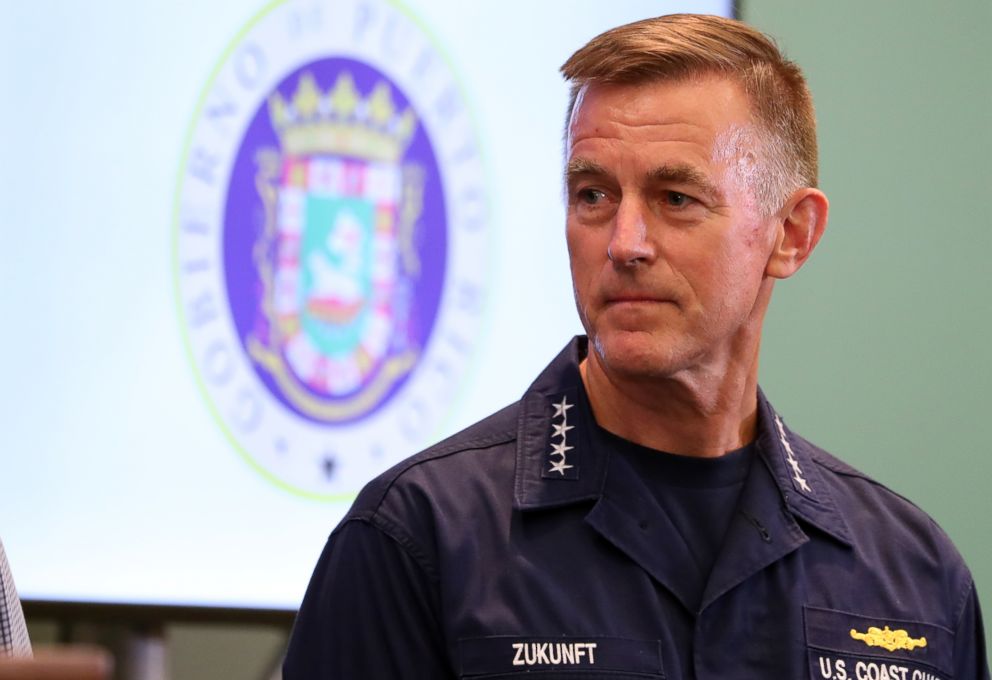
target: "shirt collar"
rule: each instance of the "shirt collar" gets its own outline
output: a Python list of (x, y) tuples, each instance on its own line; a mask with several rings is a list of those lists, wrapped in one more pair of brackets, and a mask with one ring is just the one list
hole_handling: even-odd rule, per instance
[(592, 441), (593, 419), (579, 371), (579, 363), (585, 355), (587, 340), (579, 335), (550, 363), (522, 398), (518, 427), (515, 490), (515, 506), (524, 510), (559, 506), (601, 497), (608, 464), (608, 456), (596, 455)]
[(849, 528), (835, 501), (819, 465), (814, 460), (816, 447), (790, 430), (759, 388), (758, 393), (758, 435), (756, 440), (760, 453), (777, 485), (785, 505), (793, 514), (848, 545), (852, 544)]
[[(608, 452), (595, 450), (593, 431), (594, 423), (578, 367), (587, 350), (587, 338), (578, 336), (553, 360), (526, 392), (522, 400), (518, 424), (515, 483), (515, 508), (522, 510), (536, 510), (601, 499), (610, 466)], [(789, 430), (759, 388), (758, 395), (758, 451), (779, 491), (780, 497), (767, 499), (789, 509), (792, 514), (845, 543), (851, 544), (849, 529), (813, 459), (815, 447)]]

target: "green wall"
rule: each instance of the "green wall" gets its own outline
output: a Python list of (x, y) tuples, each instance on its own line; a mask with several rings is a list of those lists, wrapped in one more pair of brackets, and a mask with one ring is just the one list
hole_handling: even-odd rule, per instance
[(805, 70), (816, 101), (821, 153), (821, 185), (832, 202), (827, 233), (808, 265), (796, 278), (778, 285), (766, 328), (762, 359), (762, 385), (792, 427), (920, 505), (949, 533), (972, 568), (986, 613), (992, 616), (992, 489), (992, 413), (992, 269), (987, 261), (992, 253), (992, 115), (992, 1), (927, 2), (744, 0), (741, 17), (776, 38), (783, 50)]

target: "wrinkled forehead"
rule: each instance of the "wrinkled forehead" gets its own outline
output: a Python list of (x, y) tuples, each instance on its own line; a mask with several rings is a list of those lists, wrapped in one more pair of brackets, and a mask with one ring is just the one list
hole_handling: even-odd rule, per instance
[(738, 150), (742, 149), (756, 127), (753, 111), (744, 89), (736, 80), (712, 74), (708, 76), (678, 79), (663, 79), (634, 83), (593, 82), (585, 84), (577, 90), (565, 133), (565, 156), (569, 158), (576, 143), (588, 137), (616, 135), (647, 139), (684, 134), (713, 141), (719, 140), (721, 148), (729, 145)]
[[(564, 171), (566, 181), (591, 163), (601, 168), (599, 154), (606, 147), (614, 149), (615, 158), (650, 175), (662, 169), (688, 171), (706, 177), (711, 185), (721, 187), (721, 194), (754, 206), (767, 202), (762, 191), (770, 155), (763, 128), (755, 120), (753, 109), (743, 87), (736, 80), (719, 76), (634, 84), (616, 83), (589, 83), (578, 90), (565, 138)], [(621, 142), (610, 147), (609, 139)]]
[(670, 73), (624, 76), (611, 79), (593, 79), (580, 83), (572, 83), (566, 112), (565, 129), (566, 136), (577, 111), (587, 97), (588, 92), (606, 88), (624, 88), (629, 91), (660, 86), (676, 87), (697, 85), (701, 83), (724, 83), (739, 90), (753, 110), (753, 104), (744, 85), (746, 79), (743, 73), (734, 74), (712, 69), (702, 69)]

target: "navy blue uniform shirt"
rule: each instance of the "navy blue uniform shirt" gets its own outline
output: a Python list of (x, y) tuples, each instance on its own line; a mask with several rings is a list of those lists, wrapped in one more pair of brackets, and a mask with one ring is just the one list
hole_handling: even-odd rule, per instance
[(399, 465), (368, 484), (327, 543), (298, 616), (284, 666), (284, 679), (519, 678), (632, 678), (766, 680), (972, 680), (989, 678), (980, 612), (971, 574), (946, 535), (914, 505), (791, 432), (759, 393), (757, 450), (721, 550), (709, 575), (695, 568), (686, 544), (637, 473), (598, 442), (578, 370), (586, 341), (577, 339), (543, 372), (521, 401)]

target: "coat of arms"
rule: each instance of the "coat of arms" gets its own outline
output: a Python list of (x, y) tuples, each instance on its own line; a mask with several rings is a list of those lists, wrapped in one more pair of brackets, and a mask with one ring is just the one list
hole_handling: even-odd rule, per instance
[(183, 339), (206, 405), (234, 450), (268, 481), (292, 493), (333, 502), (352, 497), (372, 476), (426, 445), (461, 406), (487, 311), (489, 271), (494, 256), (489, 225), (487, 176), (473, 119), (450, 65), (417, 18), (390, 0), (337, 0), (332, 6), (317, 2), (273, 2), (252, 19), (225, 52), (204, 90), (189, 130), (175, 202), (173, 260)]
[(423, 201), (423, 170), (415, 163), (403, 163), (403, 154), (418, 124), (412, 109), (397, 110), (387, 81), (378, 82), (369, 93), (359, 92), (350, 73), (344, 69), (331, 88), (323, 92), (311, 72), (301, 73), (294, 96), (287, 99), (277, 92), (269, 98), (268, 115), (279, 140), (279, 149), (265, 148), (256, 153), (256, 187), (264, 209), (264, 227), (254, 246), (253, 257), (261, 285), (256, 328), (248, 340), (249, 353), (258, 366), (270, 375), (285, 399), (303, 414), (321, 422), (336, 422), (358, 418), (375, 408), (415, 364), (419, 350), (410, 332), (411, 278), (417, 276), (420, 265), (414, 239)]

